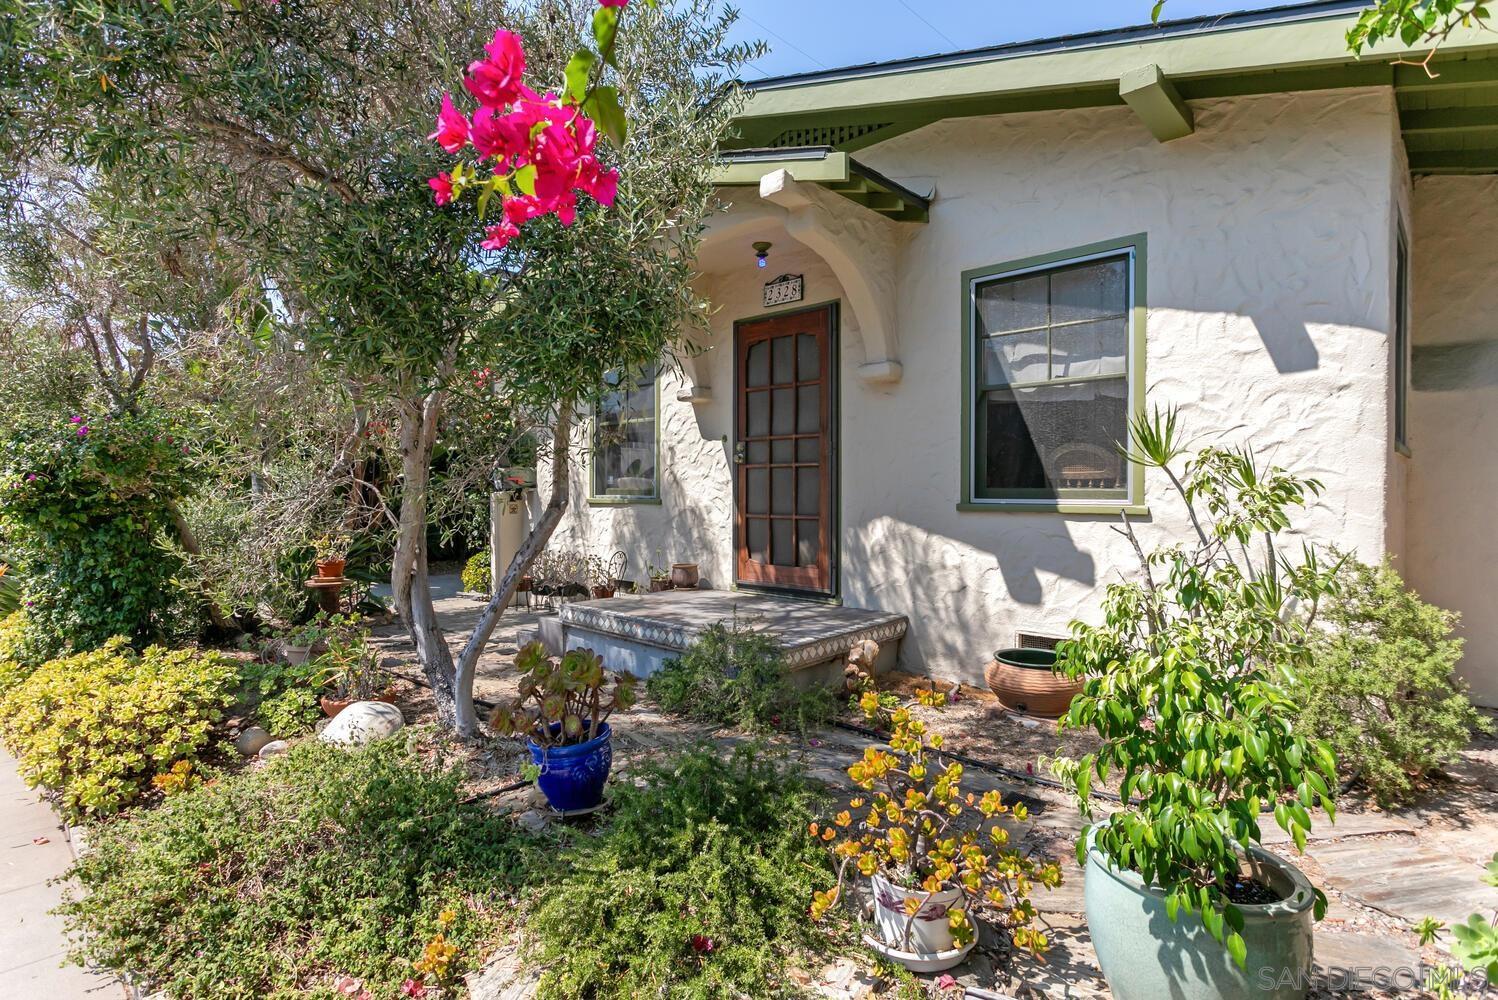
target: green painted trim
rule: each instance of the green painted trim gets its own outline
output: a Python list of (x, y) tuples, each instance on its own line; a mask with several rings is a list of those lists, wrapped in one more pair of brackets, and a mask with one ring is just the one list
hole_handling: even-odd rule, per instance
[(1163, 143), (1190, 135), (1195, 131), (1193, 113), (1170, 80), (1155, 63), (1122, 74), (1119, 85), (1120, 95), (1136, 113), (1157, 140)]
[(1018, 271), (1043, 268), (1072, 260), (1127, 250), (1133, 250), (1131, 338), (1127, 376), (1132, 416), (1143, 415), (1146, 380), (1148, 297), (1147, 279), (1148, 243), (1147, 232), (962, 271), (961, 279), (961, 423), (959, 439), (960, 499), (956, 509), (991, 512), (1028, 510), (1061, 513), (1105, 513), (1111, 511), (1144, 512), (1144, 470), (1140, 465), (1129, 463), (1126, 496), (1111, 504), (1098, 504), (1060, 499), (1043, 501), (977, 498), (974, 493), (973, 444), (973, 414), (976, 379), (973, 337), (973, 286), (976, 281)]
[(1150, 515), (1148, 506), (1133, 504), (1093, 504), (1092, 503), (1064, 501), (1020, 501), (960, 502), (954, 506), (957, 511), (967, 513), (1052, 513), (1068, 515), (1112, 515), (1127, 514), (1132, 517), (1146, 517)]
[(1402, 110), (1400, 114), (1401, 129), (1406, 135), (1430, 133), (1446, 134), (1479, 132), (1498, 129), (1498, 105), (1485, 105), (1481, 106)]
[(586, 450), (585, 472), (587, 491), (586, 503), (588, 507), (655, 506), (662, 504), (661, 487), (661, 425), (663, 420), (661, 386), (662, 378), (668, 369), (658, 363), (654, 382), (655, 398), (654, 426), (655, 476), (655, 494), (649, 497), (594, 495), (595, 482), (593, 474), (596, 446), (596, 416), (591, 417), (588, 433), (588, 446)]
[(1408, 151), (1409, 169), (1414, 173), (1448, 172), (1455, 173), (1487, 172), (1498, 169), (1498, 147), (1473, 149)]
[(739, 161), (718, 161), (711, 170), (712, 183), (721, 186), (758, 186), (762, 177), (779, 169), (786, 169), (799, 181), (821, 184), (835, 184), (850, 181), (850, 156), (844, 151), (829, 151), (824, 158), (816, 159), (802, 158), (762, 159)]

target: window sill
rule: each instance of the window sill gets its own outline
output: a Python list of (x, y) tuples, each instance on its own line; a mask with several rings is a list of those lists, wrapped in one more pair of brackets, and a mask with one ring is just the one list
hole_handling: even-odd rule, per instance
[(1397, 454), (1405, 458), (1412, 458), (1412, 451), (1408, 445), (1400, 442), (1395, 442), (1394, 449)]
[(586, 502), (589, 507), (643, 506), (660, 506), (662, 502), (660, 497), (619, 497), (603, 496), (601, 497), (589, 497)]
[(1126, 514), (1137, 517), (1146, 517), (1150, 514), (1148, 506), (1142, 504), (1120, 503), (1093, 503), (1082, 501), (1053, 501), (987, 501), (959, 502), (955, 508), (960, 512), (1005, 513), (1052, 513), (1066, 515), (1109, 515)]

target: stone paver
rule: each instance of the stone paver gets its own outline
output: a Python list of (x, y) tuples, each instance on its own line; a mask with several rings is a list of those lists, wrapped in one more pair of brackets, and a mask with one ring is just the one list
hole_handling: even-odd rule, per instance
[(61, 902), (62, 887), (49, 884), (50, 880), (65, 873), (74, 859), (65, 831), (50, 808), (20, 780), (14, 758), (0, 751), (0, 1000), (115, 1000), (126, 995), (123, 986), (111, 976), (64, 964), (66, 945), (62, 920), (49, 912)]

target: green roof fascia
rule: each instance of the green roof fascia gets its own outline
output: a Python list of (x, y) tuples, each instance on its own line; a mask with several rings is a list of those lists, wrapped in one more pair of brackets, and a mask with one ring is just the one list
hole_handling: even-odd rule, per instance
[(799, 182), (818, 184), (851, 201), (869, 208), (895, 221), (908, 222), (927, 222), (929, 217), (929, 201), (892, 180), (854, 161), (847, 152), (832, 150), (788, 150), (782, 158), (772, 155), (774, 151), (756, 149), (753, 156), (734, 157), (732, 150), (713, 167), (712, 180), (717, 186), (757, 186), (763, 176), (784, 168)]
[(714, 166), (712, 173), (713, 183), (720, 186), (757, 186), (763, 176), (779, 169), (788, 169), (798, 181), (830, 185), (848, 183), (852, 176), (849, 154), (843, 151), (827, 151), (824, 157), (818, 158), (792, 155), (741, 160), (732, 159), (722, 160)]
[(1302, 90), (1385, 85), (1413, 88), (1442, 88), (1498, 81), (1498, 62), (1466, 61), (1465, 57), (1498, 51), (1491, 33), (1460, 31), (1447, 40), (1433, 66), (1440, 75), (1431, 79), (1420, 65), (1391, 65), (1391, 60), (1411, 51), (1391, 43), (1355, 60), (1346, 48), (1345, 32), (1354, 18), (1340, 15), (1048, 51), (981, 57), (930, 66), (871, 68), (751, 88), (751, 96), (736, 122), (742, 145), (767, 145), (784, 131), (834, 125), (883, 124), (887, 126), (838, 147), (851, 152), (942, 119), (1030, 111), (1122, 105), (1118, 82), (1124, 75), (1150, 64), (1157, 65), (1185, 100)]

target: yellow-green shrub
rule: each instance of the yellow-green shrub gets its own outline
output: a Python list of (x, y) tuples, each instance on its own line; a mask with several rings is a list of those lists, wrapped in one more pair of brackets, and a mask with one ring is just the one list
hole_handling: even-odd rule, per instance
[(0, 620), (0, 697), (29, 676), (35, 664), (29, 653), (26, 616), (24, 610), (17, 610)]
[(121, 636), (93, 651), (57, 658), (42, 665), (0, 700), (0, 736), (19, 760), (22, 777), (29, 783), (57, 790), (64, 812), (73, 819), (111, 814), (135, 800), (151, 783), (151, 779), (180, 760), (192, 759), (209, 741), (211, 727), (230, 703), (237, 678), (235, 663), (221, 656), (192, 649), (168, 649), (154, 645), (137, 654)]

